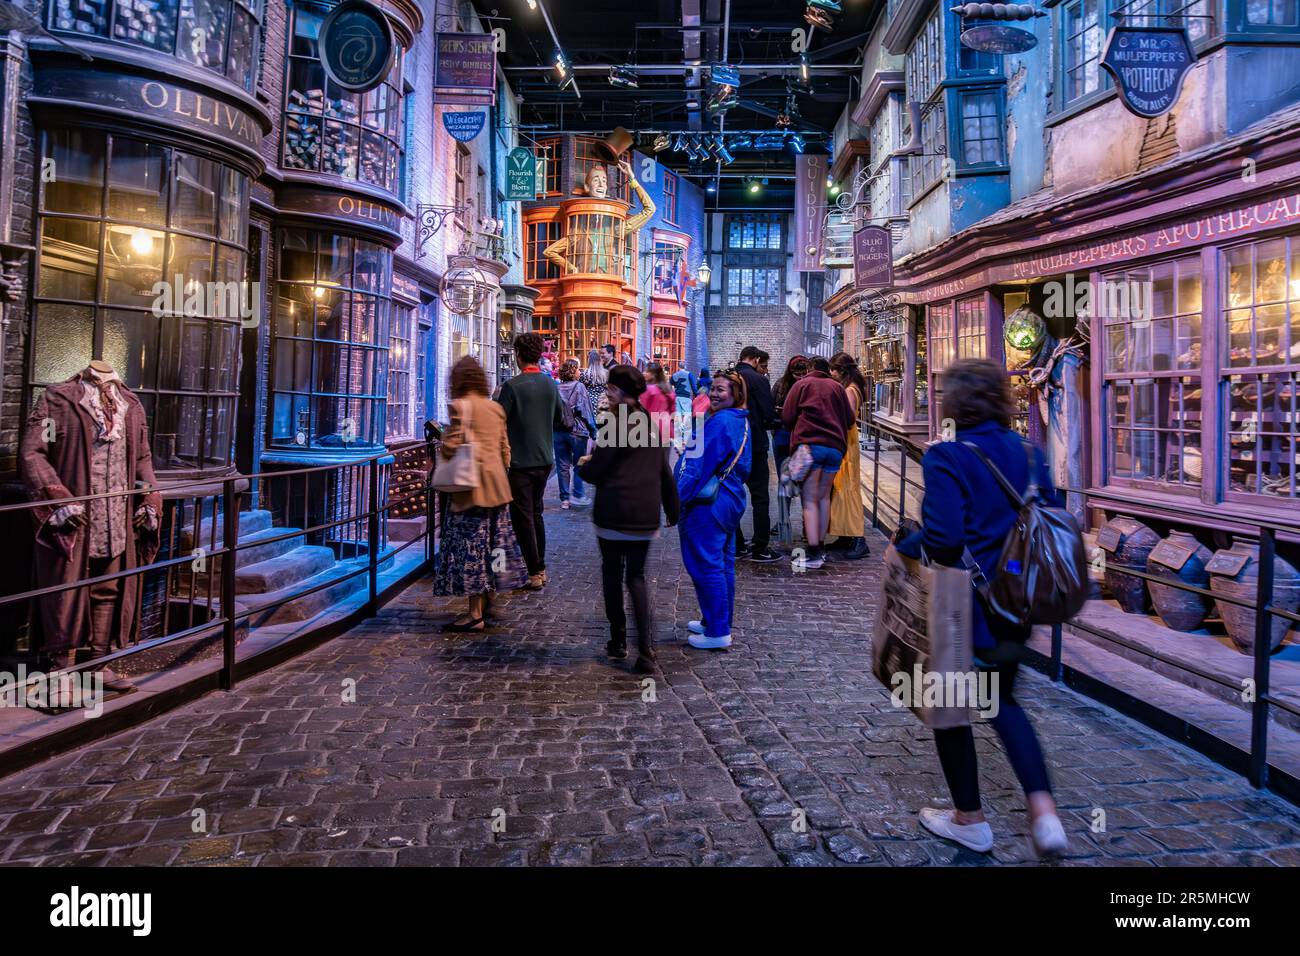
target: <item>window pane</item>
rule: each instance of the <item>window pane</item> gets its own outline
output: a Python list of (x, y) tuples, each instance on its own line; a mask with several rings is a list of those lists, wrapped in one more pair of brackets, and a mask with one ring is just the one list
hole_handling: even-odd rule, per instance
[(160, 225), (164, 224), (167, 199), (167, 150), (141, 141), (119, 136), (113, 138), (110, 158), (108, 216), (116, 220)]

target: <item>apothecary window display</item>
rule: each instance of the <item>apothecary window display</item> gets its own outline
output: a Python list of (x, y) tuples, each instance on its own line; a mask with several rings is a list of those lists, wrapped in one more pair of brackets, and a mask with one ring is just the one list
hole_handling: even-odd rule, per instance
[(42, 134), (42, 158), (53, 162), (59, 176), (42, 184), (39, 246), (29, 384), (33, 401), (43, 386), (66, 380), (95, 357), (109, 363), (141, 400), (149, 422), (156, 470), (190, 472), (221, 469), (229, 466), (237, 386), (240, 314), (255, 313), (258, 304), (246, 283), (248, 178), (237, 170), (208, 159), (132, 137), (86, 129), (54, 129)]
[(1221, 363), (1226, 384), (1227, 406), (1223, 417), (1227, 438), (1227, 492), (1297, 499), (1296, 466), (1300, 459), (1297, 436), (1298, 375), (1300, 371), (1300, 234), (1224, 249), (1226, 346)]
[(246, 91), (252, 92), (258, 59), (258, 31), (265, 0), (93, 0), (52, 0), (48, 5), (48, 26), (51, 31), (102, 37), (164, 53), (225, 76)]
[(341, 235), (286, 228), (278, 233), (278, 278), (273, 329), (272, 388), (272, 443), (279, 446), (339, 449), (383, 444), (390, 328), (392, 252), (377, 244)]
[(326, 173), (371, 184), (395, 193), (398, 187), (401, 164), (402, 122), (402, 99), (401, 92), (402, 58), (400, 52), (385, 82), (363, 94), (348, 92), (328, 79), (319, 57), (318, 34), (327, 9), (310, 5), (291, 6), (292, 23), (287, 70), (282, 167)]
[(1203, 481), (1201, 434), (1203, 403), (1202, 372), (1202, 282), (1200, 257), (1196, 255), (1107, 275), (1094, 297), (1094, 311), (1100, 316), (1105, 336), (1104, 390), (1103, 405), (1109, 430), (1106, 461), (1109, 478), (1133, 481), (1151, 481), (1176, 487), (1197, 488)]

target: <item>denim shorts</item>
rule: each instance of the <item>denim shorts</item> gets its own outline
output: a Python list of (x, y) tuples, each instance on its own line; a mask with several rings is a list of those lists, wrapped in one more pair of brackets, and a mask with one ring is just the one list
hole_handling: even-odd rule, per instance
[(843, 459), (843, 453), (831, 447), (813, 444), (809, 444), (808, 448), (812, 455), (813, 467), (818, 467), (828, 473), (836, 473), (840, 469)]

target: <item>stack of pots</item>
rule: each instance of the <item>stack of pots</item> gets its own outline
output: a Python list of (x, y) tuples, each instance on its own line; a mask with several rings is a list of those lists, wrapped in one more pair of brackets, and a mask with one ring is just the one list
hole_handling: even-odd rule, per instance
[[(1205, 567), (1212, 557), (1212, 552), (1190, 533), (1172, 530), (1169, 536), (1152, 550), (1148, 557), (1147, 570), (1150, 574), (1206, 589), (1210, 587), (1210, 576)], [(1211, 608), (1211, 600), (1207, 597), (1149, 580), (1149, 591), (1156, 612), (1167, 627), (1180, 631), (1191, 631), (1200, 628)]]
[[(1232, 547), (1216, 552), (1206, 567), (1211, 577), (1210, 589), (1217, 593), (1253, 602), (1257, 598), (1259, 549), (1257, 544), (1234, 537)], [(1241, 651), (1252, 652), (1254, 645), (1256, 617), (1255, 609), (1217, 600), (1215, 604), (1231, 639)], [(1272, 606), (1294, 613), (1300, 605), (1300, 572), (1285, 560), (1275, 556)], [(1285, 619), (1272, 617), (1270, 632), (1270, 649), (1277, 649), (1291, 624)]]
[(1145, 613), (1149, 606), (1146, 584), (1142, 578), (1122, 573), (1121, 569), (1129, 568), (1146, 572), (1148, 556), (1160, 541), (1158, 534), (1137, 520), (1126, 517), (1113, 517), (1100, 527), (1097, 534), (1097, 545), (1106, 553), (1104, 577), (1105, 584), (1123, 610), (1128, 613), (1138, 614)]

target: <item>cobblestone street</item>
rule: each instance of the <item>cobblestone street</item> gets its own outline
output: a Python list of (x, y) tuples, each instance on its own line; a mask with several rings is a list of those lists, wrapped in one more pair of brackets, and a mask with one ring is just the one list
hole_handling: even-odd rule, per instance
[[(896, 710), (868, 670), (868, 642), (882, 539), (873, 539), (873, 558), (795, 576), (788, 563), (740, 566), (736, 642), (728, 653), (695, 652), (685, 644), (684, 623), (698, 612), (673, 532), (654, 547), (650, 566), (661, 666), (651, 699), (628, 663), (607, 662), (597, 554), (586, 511), (560, 512), (548, 501), (550, 585), (541, 593), (516, 592), (500, 601), (497, 624), (485, 635), (443, 635), (437, 628), (452, 616), (446, 601), (430, 597), (428, 580), (411, 587), (376, 618), (288, 664), (121, 734), (0, 782), (0, 861), (6, 864), (434, 865), (553, 864), (687, 865), (990, 864), (1032, 862), (1021, 795), (990, 731), (979, 728), (985, 802), (999, 845), (989, 858), (956, 848), (920, 830), (915, 813), (925, 804), (949, 805), (930, 737), (911, 714)], [(1042, 737), (1073, 849), (1063, 865), (1300, 864), (1300, 813), (1188, 749), (1030, 673), (1021, 694)], [(1103, 810), (1105, 832), (1091, 830)]]

